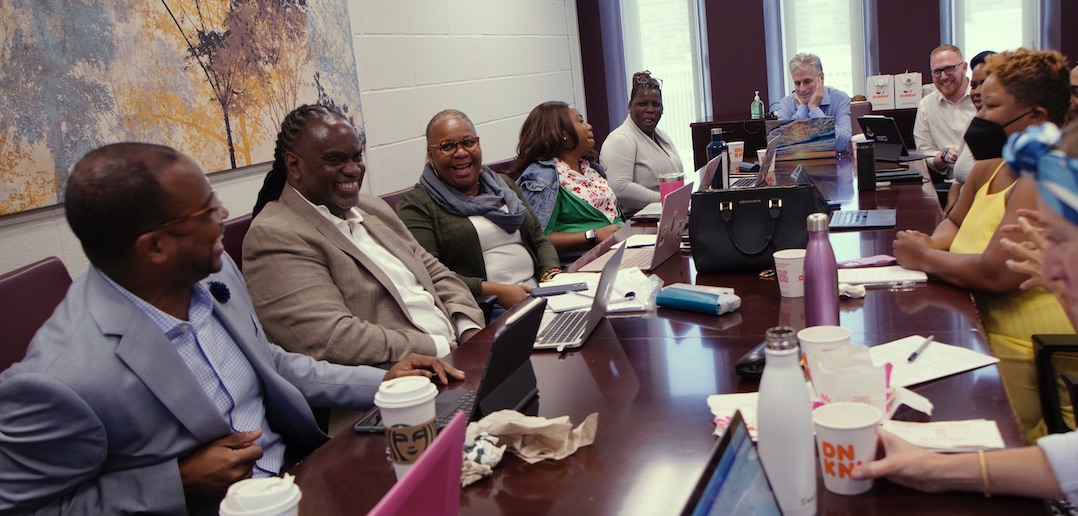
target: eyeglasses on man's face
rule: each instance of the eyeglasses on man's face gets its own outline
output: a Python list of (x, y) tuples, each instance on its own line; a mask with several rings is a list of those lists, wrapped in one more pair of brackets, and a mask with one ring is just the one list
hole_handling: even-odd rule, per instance
[(934, 78), (939, 78), (945, 74), (949, 76), (953, 75), (955, 72), (957, 67), (964, 63), (957, 63), (959, 64), (950, 65), (935, 69), (931, 70), (931, 76)]
[(448, 157), (453, 155), (459, 147), (463, 147), (465, 151), (472, 151), (479, 145), (479, 139), (478, 135), (473, 137), (467, 137), (458, 141), (446, 141), (439, 144), (431, 144), (429, 147), (438, 149), (441, 154)]
[(224, 208), (216, 194), (217, 193), (213, 193), (209, 201), (209, 205), (193, 212), (187, 215), (168, 220), (157, 227), (158, 230), (181, 224), (188, 221), (197, 219), (206, 215), (212, 214), (217, 222), (222, 222), (223, 216)]

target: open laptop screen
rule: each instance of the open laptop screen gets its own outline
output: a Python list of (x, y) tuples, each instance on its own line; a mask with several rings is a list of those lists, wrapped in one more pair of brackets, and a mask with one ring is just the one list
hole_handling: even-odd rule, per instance
[(765, 473), (760, 459), (739, 411), (735, 415), (719, 443), (714, 450), (701, 478), (683, 511), (683, 515), (753, 515), (782, 516), (779, 506)]

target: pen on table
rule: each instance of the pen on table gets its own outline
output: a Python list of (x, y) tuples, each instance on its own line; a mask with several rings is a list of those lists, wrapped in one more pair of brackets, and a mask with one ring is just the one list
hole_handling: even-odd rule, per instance
[(922, 344), (914, 351), (910, 354), (908, 358), (908, 362), (911, 363), (919, 356), (920, 356), (923, 352), (934, 340), (934, 335), (933, 335), (926, 338)]

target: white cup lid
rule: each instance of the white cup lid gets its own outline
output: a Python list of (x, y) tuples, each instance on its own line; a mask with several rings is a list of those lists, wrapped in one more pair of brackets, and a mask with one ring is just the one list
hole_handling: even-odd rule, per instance
[(382, 382), (375, 396), (375, 404), (382, 408), (392, 408), (405, 407), (423, 403), (437, 396), (438, 391), (436, 386), (425, 376), (404, 376)]
[(296, 505), (302, 496), (299, 487), (295, 485), (293, 475), (286, 474), (282, 477), (268, 477), (244, 479), (230, 486), (219, 507), (220, 516), (240, 516), (269, 515), (280, 514)]

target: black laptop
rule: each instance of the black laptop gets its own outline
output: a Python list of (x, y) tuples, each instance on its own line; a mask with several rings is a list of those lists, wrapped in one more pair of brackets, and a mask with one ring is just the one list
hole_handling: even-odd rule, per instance
[(863, 115), (858, 120), (865, 136), (873, 140), (875, 157), (876, 161), (892, 162), (896, 163), (926, 159), (927, 155), (912, 155), (908, 153), (907, 148), (896, 123), (892, 117), (875, 115)]
[[(436, 426), (440, 428), (446, 425), (455, 413), (462, 410), (468, 413), (470, 421), (475, 421), (495, 411), (509, 409), (520, 411), (538, 394), (536, 377), (530, 360), (533, 345), (547, 302), (545, 298), (528, 298), (503, 315), (506, 324), (495, 334), (486, 366), (478, 391), (459, 389), (443, 391), (436, 397)], [(362, 433), (377, 433), (383, 431), (379, 409), (375, 407), (356, 423), (355, 430)]]
[[(834, 230), (851, 230), (892, 228), (896, 226), (896, 209), (875, 209), (873, 210), (833, 210), (830, 215), (829, 229)], [(817, 186), (810, 176), (800, 163), (790, 175), (795, 184)]]
[(682, 511), (682, 516), (717, 515), (781, 516), (780, 507), (765, 473), (755, 446), (739, 410), (713, 450), (702, 475)]

